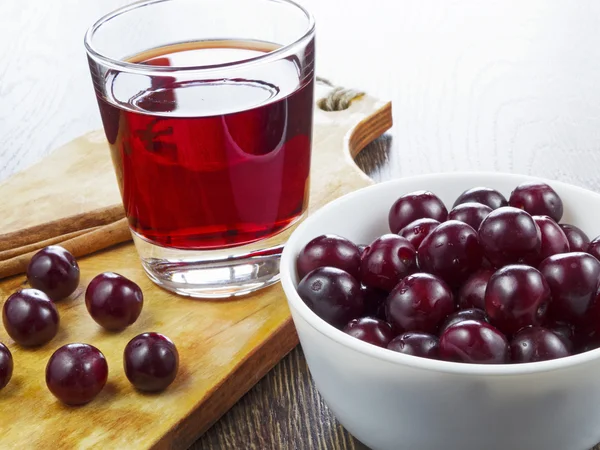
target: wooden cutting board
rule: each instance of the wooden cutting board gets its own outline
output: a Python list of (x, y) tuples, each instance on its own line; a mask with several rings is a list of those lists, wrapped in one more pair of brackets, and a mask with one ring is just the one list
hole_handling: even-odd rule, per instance
[[(18, 347), (0, 326), (0, 342), (6, 343), (13, 354), (15, 367), (12, 380), (0, 394), (0, 449), (57, 448), (75, 449), (138, 448), (187, 448), (298, 343), (283, 291), (278, 284), (245, 298), (225, 301), (201, 301), (177, 296), (157, 287), (144, 274), (133, 245), (128, 243), (79, 259), (82, 283), (72, 297), (57, 304), (62, 321), (58, 335), (44, 347), (32, 350)], [(1, 211), (0, 234), (119, 202), (120, 198), (103, 132), (98, 131), (79, 138), (59, 149), (38, 164), (0, 184)], [(391, 104), (367, 96), (358, 97), (345, 111), (325, 112), (316, 107), (311, 174), (310, 212), (339, 196), (372, 183), (353, 162), (353, 157), (367, 144), (391, 126)], [(98, 347), (106, 356), (109, 366), (108, 384), (95, 400), (82, 407), (67, 407), (55, 400), (45, 386), (45, 367), (49, 357), (58, 347), (71, 342), (85, 342)], [(156, 331), (167, 335), (175, 342), (180, 354), (180, 371), (174, 383), (160, 395), (141, 394), (132, 388), (123, 373), (122, 353), (127, 341), (144, 331)], [(144, 292), (145, 302), (141, 316), (135, 324), (120, 333), (110, 333), (103, 330), (88, 316), (83, 300), (84, 289), (94, 276), (105, 271), (115, 271), (137, 282)], [(27, 282), (24, 275), (0, 281), (0, 303)], [(329, 94), (330, 88), (320, 85), (317, 90), (317, 99)]]

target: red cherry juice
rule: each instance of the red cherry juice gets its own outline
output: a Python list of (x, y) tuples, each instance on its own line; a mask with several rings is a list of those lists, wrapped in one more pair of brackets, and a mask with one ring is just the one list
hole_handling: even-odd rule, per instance
[[(313, 97), (313, 75), (301, 77), (297, 59), (290, 57), (271, 64), (251, 64), (243, 77), (227, 77), (215, 70), (213, 78), (197, 80), (189, 76), (131, 76), (127, 73), (107, 74), (106, 81), (110, 98), (97, 97), (129, 224), (134, 232), (155, 245), (185, 249), (211, 249), (242, 245), (276, 234), (299, 218), (304, 212), (308, 203)], [(241, 41), (203, 41), (155, 49), (131, 58), (131, 62), (159, 66), (185, 67), (227, 63), (259, 57), (277, 48), (271, 44)], [(312, 53), (314, 48), (312, 43), (306, 51)]]

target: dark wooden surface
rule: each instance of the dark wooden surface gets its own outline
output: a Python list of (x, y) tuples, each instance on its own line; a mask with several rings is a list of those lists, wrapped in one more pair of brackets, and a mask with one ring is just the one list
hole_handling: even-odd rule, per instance
[(245, 396), (218, 422), (193, 445), (190, 450), (199, 450), (246, 449), (250, 450), (333, 449), (363, 450), (368, 448), (351, 436), (337, 422), (319, 396), (312, 383), (301, 348), (297, 347)]
[[(532, 174), (560, 180), (600, 191), (600, 32), (600, 2), (593, 0), (530, 0), (526, 2), (514, 0), (405, 0), (298, 0), (314, 12), (317, 20), (317, 72), (341, 85), (363, 89), (373, 95), (393, 102), (395, 124), (389, 136), (370, 145), (358, 157), (359, 165), (377, 181), (421, 173), (464, 170), (492, 170)], [(91, 86), (82, 43), (83, 32), (97, 18), (130, 0), (1, 0), (0, 5), (0, 123), (0, 180), (35, 162), (56, 147), (101, 126)], [(314, 389), (301, 351), (298, 347), (261, 381), (191, 448), (196, 449), (364, 449), (337, 424)]]

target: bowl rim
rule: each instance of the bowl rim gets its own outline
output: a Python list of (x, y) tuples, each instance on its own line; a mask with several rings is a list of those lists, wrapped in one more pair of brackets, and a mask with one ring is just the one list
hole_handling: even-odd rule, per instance
[(433, 179), (446, 178), (450, 180), (472, 181), (480, 185), (481, 177), (485, 177), (491, 185), (495, 180), (514, 180), (517, 184), (526, 181), (542, 181), (559, 190), (571, 190), (584, 195), (595, 197), (600, 204), (600, 194), (578, 186), (566, 183), (528, 175), (483, 171), (478, 172), (466, 172), (436, 173), (406, 177), (374, 184), (344, 195), (328, 203), (307, 217), (293, 232), (284, 247), (280, 264), (281, 282), (290, 308), (318, 333), (343, 346), (355, 351), (395, 365), (446, 373), (470, 375), (499, 376), (509, 376), (541, 373), (566, 369), (600, 359), (600, 348), (558, 359), (536, 362), (513, 364), (473, 364), (430, 359), (399, 353), (361, 341), (332, 326), (316, 315), (302, 300), (297, 293), (293, 278), (295, 271), (295, 259), (300, 238), (311, 224), (317, 221), (331, 209), (347, 203), (355, 202), (366, 192), (385, 190), (391, 185), (397, 185), (401, 190), (402, 186), (414, 183), (423, 183)]

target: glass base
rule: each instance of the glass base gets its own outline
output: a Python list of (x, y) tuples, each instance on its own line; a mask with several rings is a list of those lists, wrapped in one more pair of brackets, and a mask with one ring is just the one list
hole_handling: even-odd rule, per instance
[(223, 299), (245, 295), (276, 283), (279, 279), (279, 264), (283, 245), (295, 226), (290, 226), (276, 235), (264, 240), (241, 246), (215, 250), (186, 250), (163, 247), (153, 244), (132, 230), (133, 239), (144, 269), (150, 279), (160, 286), (179, 295), (209, 299)]

